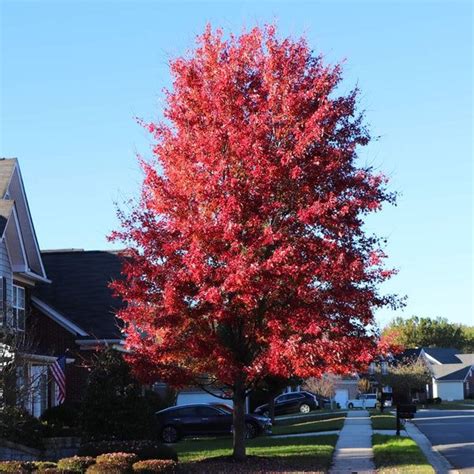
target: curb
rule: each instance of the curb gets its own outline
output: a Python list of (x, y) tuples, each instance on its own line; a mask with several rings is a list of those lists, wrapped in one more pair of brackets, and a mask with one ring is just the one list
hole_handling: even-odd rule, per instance
[(418, 445), (437, 474), (459, 474), (459, 471), (455, 470), (449, 461), (434, 447), (432, 445), (428, 438), (411, 422), (407, 422), (405, 425), (405, 429), (407, 433)]
[(303, 437), (320, 436), (338, 434), (340, 433), (340, 430), (333, 430), (329, 431), (314, 432), (300, 433), (294, 433), (275, 435), (270, 435), (269, 438), (274, 438), (272, 439), (281, 438), (292, 438)]

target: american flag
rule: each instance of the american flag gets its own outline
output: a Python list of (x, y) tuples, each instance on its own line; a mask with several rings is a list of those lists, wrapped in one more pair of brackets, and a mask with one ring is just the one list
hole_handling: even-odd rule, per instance
[(66, 395), (66, 376), (65, 372), (66, 366), (66, 355), (57, 358), (51, 366), (51, 370), (52, 376), (58, 388), (57, 399), (57, 405), (64, 403)]

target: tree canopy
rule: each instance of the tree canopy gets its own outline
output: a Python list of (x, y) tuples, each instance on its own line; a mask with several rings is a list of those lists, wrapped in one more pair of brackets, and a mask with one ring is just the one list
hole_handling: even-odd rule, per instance
[[(371, 140), (358, 106), (358, 90), (343, 94), (337, 89), (343, 77), (340, 65), (328, 65), (312, 53), (305, 40), (279, 39), (273, 26), (225, 38), (222, 32), (208, 27), (192, 52), (171, 62), (173, 87), (166, 95), (165, 121), (144, 124), (154, 138), (153, 159), (141, 161), (145, 176), (140, 199), (130, 214), (120, 213), (122, 228), (111, 236), (126, 243), (128, 249), (123, 271), (126, 279), (115, 283), (116, 292), (129, 304), (119, 314), (125, 323), (130, 362), (143, 379), (161, 379), (177, 386), (197, 382), (203, 375), (230, 389), (234, 402), (234, 441), (242, 436), (243, 404), (247, 392), (267, 377), (320, 377), (324, 372), (341, 373), (354, 370), (372, 359), (376, 344), (374, 309), (396, 304), (396, 298), (379, 293), (379, 285), (394, 273), (383, 265), (385, 256), (379, 237), (363, 232), (364, 215), (380, 210), (384, 202), (393, 203), (396, 196), (387, 190), (385, 177), (359, 164), (357, 150)], [(234, 445), (234, 455), (241, 458), (245, 451)]]
[(414, 316), (408, 319), (398, 317), (392, 320), (382, 333), (384, 337), (391, 337), (392, 341), (401, 345), (406, 348), (421, 347), (440, 347), (455, 348), (468, 352), (472, 352), (474, 344), (474, 328), (453, 323), (442, 317), (434, 318)]

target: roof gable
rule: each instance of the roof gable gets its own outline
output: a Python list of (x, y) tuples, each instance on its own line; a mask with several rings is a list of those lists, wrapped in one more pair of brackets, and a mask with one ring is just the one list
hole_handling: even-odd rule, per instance
[(45, 270), (43, 264), (35, 231), (17, 159), (9, 159), (1, 158), (0, 163), (0, 233), (3, 229), (2, 236), (9, 223), (13, 214), (15, 217), (15, 225), (17, 232), (10, 232), (7, 236), (7, 247), (18, 247), (18, 243), (11, 240), (21, 240), (23, 253), (21, 261), (15, 262), (11, 262), (16, 271), (34, 280), (47, 281)]
[(0, 239), (3, 238), (4, 234), (6, 228), (12, 212), (14, 206), (14, 202), (12, 200), (4, 199), (0, 201)]

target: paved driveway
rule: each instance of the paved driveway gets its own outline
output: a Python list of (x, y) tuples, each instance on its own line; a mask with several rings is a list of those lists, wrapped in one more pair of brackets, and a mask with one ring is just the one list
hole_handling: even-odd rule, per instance
[(474, 410), (459, 411), (443, 410), (420, 410), (416, 415), (414, 422), (430, 441), (449, 461), (454, 467), (464, 472), (474, 473)]

